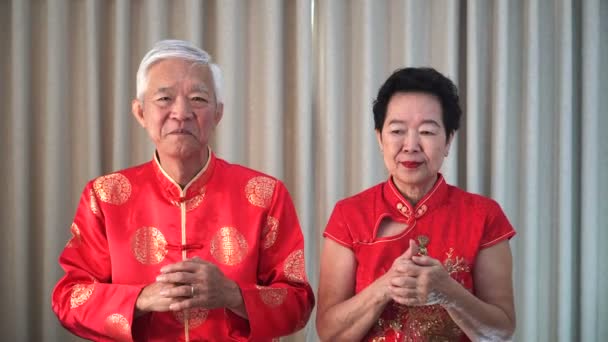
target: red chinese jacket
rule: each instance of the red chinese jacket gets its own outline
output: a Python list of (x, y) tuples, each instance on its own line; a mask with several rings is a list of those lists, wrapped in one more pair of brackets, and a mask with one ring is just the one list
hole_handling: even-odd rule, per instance
[[(306, 279), (302, 235), (292, 201), (284, 185), (278, 180), (242, 166), (230, 164), (211, 153), (207, 164), (183, 190), (165, 173), (157, 160), (95, 179), (87, 184), (84, 190), (71, 228), (72, 236), (58, 260), (66, 273), (56, 286), (52, 296), (52, 307), (63, 326), (83, 338), (100, 341), (268, 341), (275, 337), (291, 334), (305, 326), (314, 305), (314, 295)], [(142, 288), (155, 281), (161, 267), (195, 256), (216, 264), (225, 275), (236, 282), (241, 290), (249, 320), (245, 320), (227, 309), (192, 309), (185, 312), (153, 312), (134, 319), (135, 302)]]

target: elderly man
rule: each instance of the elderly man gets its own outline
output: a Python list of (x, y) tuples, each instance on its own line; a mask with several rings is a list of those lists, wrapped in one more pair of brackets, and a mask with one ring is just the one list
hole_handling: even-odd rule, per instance
[(132, 104), (133, 115), (146, 130), (157, 148), (153, 160), (147, 163), (94, 179), (85, 186), (71, 229), (72, 236), (58, 260), (66, 273), (56, 286), (52, 298), (53, 309), (64, 326), (81, 337), (97, 341), (264, 341), (295, 332), (306, 324), (314, 304), (313, 293), (306, 279), (304, 267), (303, 238), (293, 204), (284, 185), (276, 179), (258, 172), (217, 158), (208, 146), (213, 131), (222, 118), (221, 75), (219, 67), (212, 63), (208, 54), (187, 42), (168, 40), (159, 42), (144, 56), (137, 73), (137, 97)]

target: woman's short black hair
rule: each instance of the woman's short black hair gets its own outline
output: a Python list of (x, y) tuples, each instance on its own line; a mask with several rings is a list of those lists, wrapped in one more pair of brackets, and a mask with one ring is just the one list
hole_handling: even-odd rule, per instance
[(432, 68), (403, 68), (395, 71), (385, 82), (380, 88), (376, 99), (373, 104), (373, 108), (375, 129), (381, 132), (386, 116), (387, 108), (390, 100), (395, 93), (412, 92), (422, 92), (437, 96), (441, 103), (443, 123), (445, 127), (446, 137), (448, 137), (459, 128), (462, 112), (459, 102), (458, 90), (454, 83), (442, 74)]

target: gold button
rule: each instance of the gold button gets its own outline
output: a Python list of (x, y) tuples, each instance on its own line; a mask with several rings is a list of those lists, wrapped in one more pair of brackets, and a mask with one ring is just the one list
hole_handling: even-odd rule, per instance
[(403, 208), (403, 204), (399, 202), (397, 205), (397, 209), (400, 210)]

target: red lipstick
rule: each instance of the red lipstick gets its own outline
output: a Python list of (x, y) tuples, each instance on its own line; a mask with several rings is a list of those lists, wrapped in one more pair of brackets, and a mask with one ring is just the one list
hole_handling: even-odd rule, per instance
[(422, 162), (406, 161), (405, 162), (401, 162), (401, 164), (405, 167), (409, 169), (414, 169), (418, 167), (423, 164)]

